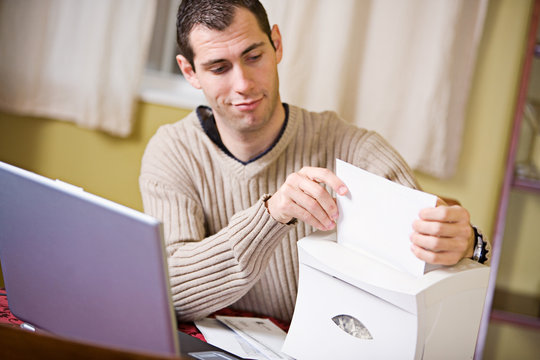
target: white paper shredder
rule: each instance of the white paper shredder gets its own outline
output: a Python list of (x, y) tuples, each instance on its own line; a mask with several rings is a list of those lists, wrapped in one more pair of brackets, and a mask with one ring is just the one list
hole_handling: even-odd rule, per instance
[(468, 359), (473, 358), (489, 277), (489, 267), (465, 258), (454, 266), (435, 269), (417, 278), (335, 242), (336, 234), (318, 232), (298, 241), (300, 267), (299, 274), (299, 286), (294, 316), (283, 349), (285, 353), (299, 360), (336, 359)]

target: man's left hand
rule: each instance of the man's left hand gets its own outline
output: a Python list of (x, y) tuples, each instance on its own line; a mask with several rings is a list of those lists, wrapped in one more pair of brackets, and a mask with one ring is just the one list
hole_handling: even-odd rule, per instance
[(410, 238), (412, 244), (411, 249), (418, 258), (432, 264), (454, 265), (464, 257), (471, 257), (473, 253), (474, 237), (474, 233), (470, 224), (470, 215), (466, 209), (458, 205), (448, 206), (443, 200), (438, 199), (436, 207), (423, 209), (419, 214), (419, 218), (413, 222), (413, 232)]

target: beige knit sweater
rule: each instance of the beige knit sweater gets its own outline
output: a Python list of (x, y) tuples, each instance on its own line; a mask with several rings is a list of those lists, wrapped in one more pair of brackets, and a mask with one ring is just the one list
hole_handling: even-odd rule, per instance
[(340, 120), (334, 112), (312, 113), (290, 105), (287, 127), (276, 145), (266, 155), (251, 163), (244, 165), (227, 155), (214, 144), (202, 128), (195, 112), (179, 122), (161, 127), (150, 141), (143, 157), (140, 184), (145, 212), (163, 221), (173, 300), (177, 314), (182, 321), (200, 318), (227, 306), (271, 316), (285, 320), (291, 320), (296, 298), (298, 273), (297, 240), (311, 233), (313, 228), (301, 222), (294, 225), (285, 225), (273, 220), (266, 210), (263, 202), (284, 183), (287, 176), (305, 166), (325, 167), (333, 171), (336, 157), (404, 185), (417, 187), (411, 171), (399, 155), (376, 133), (357, 128)]

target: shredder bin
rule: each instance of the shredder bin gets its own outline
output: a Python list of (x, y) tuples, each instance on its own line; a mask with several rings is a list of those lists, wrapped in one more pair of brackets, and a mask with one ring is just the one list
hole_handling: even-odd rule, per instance
[(417, 278), (350, 248), (335, 242), (336, 234), (317, 232), (298, 241), (300, 269), (297, 300), (292, 322), (283, 349), (285, 353), (297, 359), (469, 359), (473, 358), (489, 277), (489, 267), (465, 258), (454, 266), (437, 268)]

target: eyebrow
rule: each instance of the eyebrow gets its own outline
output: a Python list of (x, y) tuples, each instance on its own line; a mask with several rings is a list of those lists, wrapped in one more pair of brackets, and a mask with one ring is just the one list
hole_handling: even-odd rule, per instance
[(245, 49), (242, 53), (242, 55), (244, 55), (250, 52), (255, 49), (264, 45), (264, 42), (260, 42), (258, 43), (252, 44), (252, 45)]
[[(255, 49), (260, 47), (264, 45), (264, 42), (258, 42), (260, 43), (255, 43), (251, 45), (244, 50), (241, 55), (245, 55)], [(215, 64), (224, 62), (227, 60), (225, 59), (213, 59), (215, 60), (210, 60), (200, 65), (204, 67), (209, 67)]]

